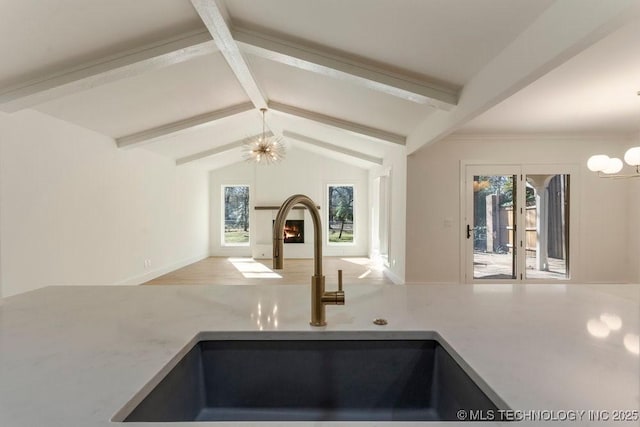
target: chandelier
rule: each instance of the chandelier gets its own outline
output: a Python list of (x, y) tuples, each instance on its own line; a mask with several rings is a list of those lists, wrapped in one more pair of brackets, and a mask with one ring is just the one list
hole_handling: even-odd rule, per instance
[(281, 141), (282, 137), (271, 135), (267, 135), (265, 131), (265, 114), (267, 110), (266, 108), (261, 108), (262, 116), (262, 134), (258, 137), (245, 143), (244, 148), (244, 156), (247, 161), (267, 165), (278, 163), (285, 157), (285, 149)]
[(635, 172), (628, 174), (619, 174), (624, 165), (622, 160), (616, 157), (610, 158), (609, 156), (602, 154), (594, 155), (589, 158), (587, 164), (588, 169), (593, 172), (597, 172), (599, 177), (606, 178), (633, 178), (640, 177), (640, 146), (629, 148), (624, 155), (624, 161), (630, 166), (635, 167)]

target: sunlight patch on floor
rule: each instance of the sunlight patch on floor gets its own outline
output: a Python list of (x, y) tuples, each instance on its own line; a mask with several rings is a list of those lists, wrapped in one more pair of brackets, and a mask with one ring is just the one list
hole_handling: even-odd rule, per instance
[(381, 258), (372, 259), (364, 257), (345, 257), (340, 260), (346, 262), (367, 268), (367, 270), (357, 278), (361, 279), (365, 278), (370, 275), (373, 271), (380, 272), (384, 271), (385, 267), (384, 262)]
[(261, 279), (259, 278), (270, 279), (278, 279), (283, 277), (264, 265), (256, 261), (252, 258), (228, 258), (229, 262), (246, 278)]
[(363, 258), (351, 257), (349, 258), (341, 258), (341, 260), (347, 262), (352, 263), (357, 265), (366, 266), (370, 264), (371, 260), (368, 258)]
[(357, 257), (349, 257), (347, 258), (341, 258), (341, 260), (347, 262), (361, 266), (366, 267), (372, 270), (378, 271), (382, 271), (385, 269), (384, 260), (381, 258), (373, 259), (375, 258)]
[(362, 279), (367, 277), (371, 272), (371, 269), (368, 269), (367, 271), (358, 277), (358, 279)]

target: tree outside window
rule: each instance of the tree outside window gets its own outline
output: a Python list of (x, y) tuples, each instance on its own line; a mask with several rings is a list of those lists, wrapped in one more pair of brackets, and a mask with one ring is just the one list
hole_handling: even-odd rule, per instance
[(223, 191), (224, 209), (223, 216), (224, 238), (223, 243), (229, 245), (249, 245), (249, 223), (249, 186), (240, 186), (223, 186)]
[(328, 186), (328, 241), (331, 243), (354, 243), (354, 188), (352, 185)]

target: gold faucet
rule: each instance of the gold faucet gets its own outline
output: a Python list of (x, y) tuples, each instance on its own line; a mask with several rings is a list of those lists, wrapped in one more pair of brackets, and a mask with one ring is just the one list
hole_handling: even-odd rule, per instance
[(325, 291), (325, 278), (322, 274), (322, 227), (320, 215), (315, 203), (306, 195), (297, 194), (290, 197), (283, 203), (278, 212), (275, 220), (273, 234), (273, 269), (282, 269), (284, 256), (283, 252), (284, 234), (284, 229), (286, 218), (289, 212), (295, 205), (300, 204), (304, 205), (310, 212), (314, 226), (314, 274), (311, 279), (311, 320), (310, 324), (313, 326), (326, 326), (325, 311), (325, 305), (344, 305), (345, 301), (345, 296), (342, 287), (342, 270), (339, 270), (338, 291), (328, 292)]

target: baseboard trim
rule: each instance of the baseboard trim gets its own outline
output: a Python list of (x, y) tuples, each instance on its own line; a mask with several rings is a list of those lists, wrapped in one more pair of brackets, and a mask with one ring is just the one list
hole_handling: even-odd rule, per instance
[(385, 267), (383, 271), (383, 274), (388, 278), (396, 285), (401, 285), (405, 284), (404, 280), (401, 278), (396, 274), (389, 269)]
[(139, 285), (175, 270), (196, 262), (200, 261), (209, 257), (208, 251), (207, 253), (185, 259), (161, 268), (138, 275), (130, 277), (112, 284), (118, 286), (135, 285)]
[(458, 282), (437, 282), (417, 281), (408, 281), (410, 282), (405, 282), (405, 285), (441, 285), (454, 286), (469, 285), (464, 283)]

